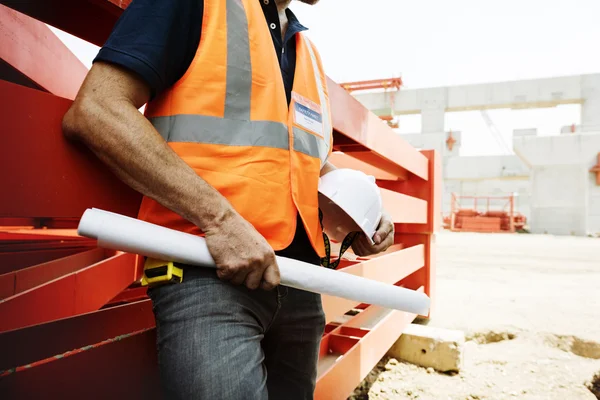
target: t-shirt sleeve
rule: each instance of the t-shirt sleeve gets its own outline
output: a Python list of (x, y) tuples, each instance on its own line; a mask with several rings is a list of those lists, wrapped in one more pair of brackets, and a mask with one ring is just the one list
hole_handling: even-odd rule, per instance
[(195, 55), (200, 38), (203, 12), (203, 0), (133, 0), (116, 23), (110, 36), (94, 60), (113, 63), (137, 73), (149, 86), (153, 97), (179, 80), (189, 67)]

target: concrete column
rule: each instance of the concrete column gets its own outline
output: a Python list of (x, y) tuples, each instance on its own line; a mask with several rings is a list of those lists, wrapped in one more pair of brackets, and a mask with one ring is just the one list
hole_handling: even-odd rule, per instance
[(445, 110), (447, 106), (447, 88), (432, 88), (430, 89), (424, 89), (419, 92), (419, 97), (418, 101), (421, 109), (422, 127), (422, 133), (437, 133), (444, 132), (445, 118)]
[(592, 75), (582, 75), (582, 97), (584, 101), (581, 108), (581, 129), (585, 132), (600, 132), (600, 74), (596, 74)]

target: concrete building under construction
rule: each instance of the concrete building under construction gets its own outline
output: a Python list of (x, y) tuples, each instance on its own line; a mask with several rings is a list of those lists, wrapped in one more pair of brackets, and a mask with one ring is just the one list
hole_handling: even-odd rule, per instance
[[(413, 146), (424, 149), (434, 149), (442, 154), (443, 164), (444, 190), (442, 209), (444, 214), (450, 213), (452, 193), (464, 196), (502, 196), (515, 194), (515, 204), (518, 211), (526, 216), (532, 232), (565, 235), (586, 235), (600, 233), (600, 74), (541, 79), (408, 90), (389, 90), (371, 93), (353, 93), (358, 100), (377, 115), (387, 120), (394, 116), (421, 114), (421, 133), (401, 135)], [(490, 129), (496, 129), (485, 110), (494, 109), (518, 109), (554, 107), (566, 104), (578, 104), (581, 108), (581, 124), (557, 128), (554, 136), (539, 136), (536, 129), (514, 129), (512, 154), (493, 156), (460, 157), (461, 132), (445, 131), (445, 113), (450, 112), (480, 110)]]

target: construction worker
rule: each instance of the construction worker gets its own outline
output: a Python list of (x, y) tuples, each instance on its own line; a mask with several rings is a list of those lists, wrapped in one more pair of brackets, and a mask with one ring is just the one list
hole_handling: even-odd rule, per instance
[[(204, 235), (218, 270), (184, 266), (183, 282), (149, 289), (157, 325), (158, 362), (165, 399), (312, 399), (320, 341), (325, 324), (320, 295), (281, 286), (275, 254), (316, 264), (324, 257), (324, 242), (319, 217), (317, 189), (320, 176), (336, 168), (326, 161), (332, 146), (331, 118), (325, 76), (317, 50), (301, 32), (306, 29), (288, 8), (289, 0), (133, 0), (120, 18), (93, 65), (62, 125), (66, 137), (84, 142), (119, 178), (144, 195), (138, 218), (193, 234)], [(371, 243), (365, 236), (357, 238), (352, 246), (359, 255), (378, 254), (393, 243), (393, 223), (385, 213)], [(299, 0), (312, 5), (318, 0)], [(146, 103), (144, 114), (137, 111)]]

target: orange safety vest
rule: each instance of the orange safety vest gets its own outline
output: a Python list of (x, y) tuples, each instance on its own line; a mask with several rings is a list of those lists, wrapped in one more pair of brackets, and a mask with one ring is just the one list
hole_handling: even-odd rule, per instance
[[(261, 233), (275, 250), (285, 249), (293, 240), (298, 211), (313, 247), (320, 257), (325, 256), (323, 236), (319, 220), (318, 187), (320, 171), (332, 149), (332, 128), (326, 77), (317, 50), (303, 34), (295, 34), (297, 57), (291, 103), (288, 107), (281, 71), (267, 22), (258, 0), (205, 0), (201, 39), (195, 56), (189, 68), (181, 79), (146, 105), (145, 114), (170, 147), (208, 183), (221, 193), (241, 215)], [(146, 196), (140, 206), (139, 219), (193, 234), (202, 234), (198, 227)]]

